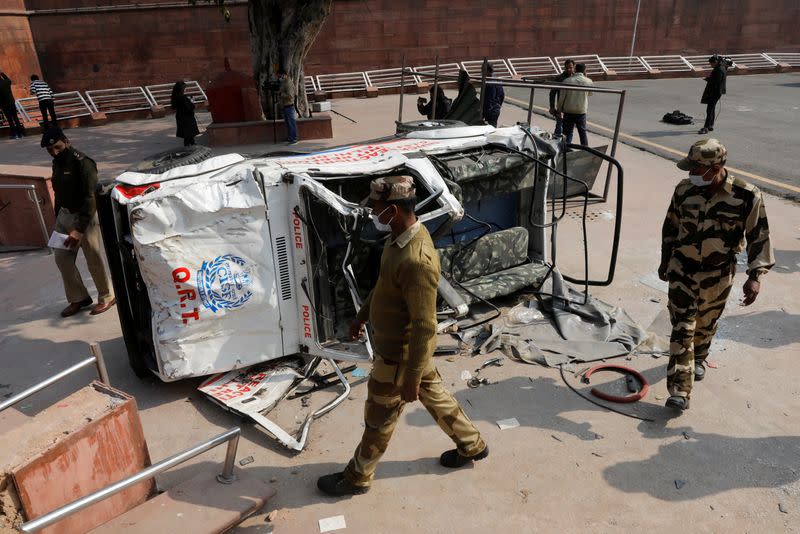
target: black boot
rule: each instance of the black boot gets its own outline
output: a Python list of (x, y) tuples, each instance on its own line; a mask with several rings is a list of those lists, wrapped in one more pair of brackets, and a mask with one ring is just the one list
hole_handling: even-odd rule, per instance
[(317, 486), (319, 490), (328, 495), (334, 496), (357, 495), (363, 494), (369, 491), (369, 486), (357, 486), (353, 484), (344, 477), (343, 473), (340, 472), (320, 477), (317, 482)]
[(689, 399), (685, 397), (675, 396), (670, 396), (667, 400), (665, 406), (669, 408), (680, 410), (685, 410), (689, 409)]
[(452, 468), (459, 468), (469, 463), (483, 459), (487, 457), (489, 453), (488, 445), (482, 451), (472, 456), (467, 457), (460, 454), (457, 449), (454, 449), (446, 451), (440, 456), (440, 464), (445, 467)]
[(704, 379), (706, 371), (705, 367), (704, 362), (699, 360), (695, 360), (694, 365), (694, 381), (701, 381)]

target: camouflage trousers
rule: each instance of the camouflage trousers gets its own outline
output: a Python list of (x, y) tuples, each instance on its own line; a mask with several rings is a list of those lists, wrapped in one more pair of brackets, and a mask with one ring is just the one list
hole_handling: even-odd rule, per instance
[(735, 263), (730, 266), (713, 271), (690, 273), (675, 271), (669, 273), (668, 307), (672, 326), (670, 341), (670, 358), (667, 370), (667, 387), (670, 395), (689, 398), (694, 380), (694, 361), (704, 361), (707, 357), (712, 339), (716, 332), (718, 320), (723, 311), (730, 292), (735, 272)]
[[(357, 486), (368, 486), (372, 481), (378, 462), (386, 450), (405, 404), (401, 397), (403, 369), (401, 364), (388, 363), (376, 355), (373, 367), (368, 384), (368, 394), (365, 406), (365, 429), (361, 440), (344, 472), (344, 477)], [(446, 434), (452, 439), (460, 453), (466, 456), (472, 456), (481, 452), (486, 446), (479, 432), (460, 407), (457, 401), (444, 387), (442, 379), (433, 361), (423, 373), (420, 385), (419, 400)]]

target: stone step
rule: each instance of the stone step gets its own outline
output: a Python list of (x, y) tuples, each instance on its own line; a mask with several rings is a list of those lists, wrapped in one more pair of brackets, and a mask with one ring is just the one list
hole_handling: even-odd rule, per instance
[(204, 472), (174, 487), (91, 531), (91, 534), (151, 534), (163, 532), (183, 532), (195, 534), (208, 534), (224, 532), (234, 527), (261, 508), (277, 492), (270, 486), (239, 468), (236, 472), (238, 479), (231, 484), (222, 484), (216, 481), (216, 472)]

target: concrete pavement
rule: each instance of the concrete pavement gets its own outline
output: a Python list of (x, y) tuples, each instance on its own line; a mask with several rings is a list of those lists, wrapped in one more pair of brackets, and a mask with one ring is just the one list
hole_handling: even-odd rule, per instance
[[(621, 362), (641, 370), (652, 384), (649, 396), (628, 410), (654, 418), (654, 423), (640, 422), (599, 409), (568, 391), (555, 370), (512, 362), (484, 373), (494, 384), (470, 390), (458, 376), (482, 363), (473, 358), (437, 359), (442, 376), (493, 449), (490, 457), (471, 468), (451, 472), (437, 465), (438, 454), (452, 445), (418, 403), (407, 407), (369, 494), (339, 501), (318, 494), (315, 478), (342, 468), (352, 453), (362, 429), (364, 382), (354, 386), (350, 400), (312, 425), (308, 449), (294, 456), (277, 446), (256, 427), (245, 425), (238, 457), (254, 456), (254, 462), (243, 468), (276, 486), (278, 493), (265, 511), (234, 530), (239, 533), (318, 532), (318, 519), (344, 514), (349, 532), (379, 533), (422, 532), (673, 532), (677, 523), (698, 532), (798, 532), (800, 503), (800, 388), (797, 384), (796, 355), (800, 347), (800, 240), (800, 206), (768, 194), (766, 198), (778, 265), (764, 280), (762, 294), (754, 305), (743, 309), (736, 304), (744, 279), (741, 273), (710, 358), (718, 365), (694, 391), (692, 409), (676, 419), (663, 410), (666, 359), (643, 356)], [(165, 384), (154, 378), (139, 380), (130, 372), (115, 312), (93, 317), (84, 314), (62, 321), (57, 313), (66, 304), (52, 257), (43, 252), (0, 255), (0, 379), (0, 395), (16, 392), (87, 355), (89, 341), (98, 340), (107, 359), (112, 384), (136, 396), (152, 458), (156, 461), (242, 422), (196, 394), (197, 379)], [(673, 187), (683, 175), (671, 161), (621, 144), (617, 154), (626, 171), (622, 240), (616, 276), (612, 286), (592, 289), (593, 295), (625, 309), (645, 327), (664, 312), (666, 295), (641, 281), (652, 276), (659, 260), (659, 228)], [(86, 150), (118, 168), (156, 150), (156, 135), (174, 144), (169, 121), (110, 125)], [(334, 100), (334, 108), (358, 121), (355, 125), (334, 115), (334, 141), (312, 145), (342, 144), (392, 133), (398, 98)], [(593, 205), (594, 219), (589, 224), (591, 275), (600, 276), (607, 265), (614, 205)], [(560, 268), (575, 275), (582, 262), (578, 221), (566, 218), (560, 229)], [(167, 488), (203, 470), (217, 470), (224, 453), (220, 448), (159, 477), (159, 486)], [(67, 395), (92, 377), (89, 370), (23, 403), (22, 410), (31, 414)], [(292, 425), (298, 402), (282, 404), (273, 416)], [(500, 123), (524, 120), (523, 111), (506, 105)], [(494, 422), (515, 416), (522, 426), (502, 432)], [(69, 132), (75, 139), (92, 134), (96, 128)], [(312, 404), (325, 403), (326, 392), (312, 396)], [(588, 394), (588, 388), (570, 376), (571, 384)], [(256, 146), (243, 151), (257, 153), (274, 147)], [(274, 522), (265, 522), (265, 513), (276, 509)], [(2, 142), (0, 158), (13, 156)], [(591, 135), (592, 146), (609, 140)], [(415, 95), (406, 99), (406, 110), (412, 109)]]

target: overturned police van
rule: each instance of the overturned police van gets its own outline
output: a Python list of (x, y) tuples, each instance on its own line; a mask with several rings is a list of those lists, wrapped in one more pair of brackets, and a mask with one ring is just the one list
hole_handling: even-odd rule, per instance
[[(163, 381), (219, 374), (226, 376), (248, 367), (294, 356), (298, 359), (288, 384), (295, 385), (322, 360), (329, 361), (349, 392), (336, 362), (370, 360), (370, 340), (352, 341), (347, 328), (377, 278), (380, 254), (387, 235), (377, 231), (361, 201), (368, 195), (370, 179), (403, 173), (414, 178), (417, 194), (417, 215), (429, 230), (440, 254), (442, 270), (439, 310), (441, 319), (465, 317), (473, 304), (541, 285), (554, 269), (548, 256), (547, 229), (553, 225), (555, 200), (578, 194), (586, 199), (603, 160), (620, 168), (616, 161), (597, 150), (560, 144), (546, 133), (523, 124), (502, 128), (455, 125), (426, 128), (371, 142), (313, 153), (287, 153), (250, 157), (234, 154), (213, 157), (191, 148), (184, 156), (193, 162), (181, 165), (180, 154), (170, 154), (123, 173), (113, 182), (98, 189), (98, 209), (130, 365), (140, 377), (154, 372)], [(302, 438), (280, 435), (280, 441), (299, 451), (308, 429), (305, 424)], [(239, 384), (238, 392), (252, 389), (252, 378), (241, 374), (230, 379)], [(621, 194), (615, 207), (620, 215)], [(216, 397), (222, 405), (231, 399)], [(275, 436), (281, 429), (267, 428)]]

